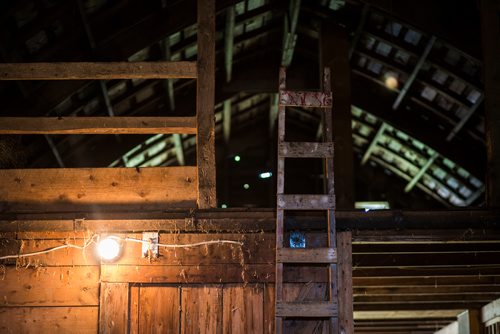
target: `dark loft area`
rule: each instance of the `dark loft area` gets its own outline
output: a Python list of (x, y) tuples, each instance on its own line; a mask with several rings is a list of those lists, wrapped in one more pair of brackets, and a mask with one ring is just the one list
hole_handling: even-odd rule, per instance
[(86, 333), (427, 334), (500, 334), (500, 0), (0, 0), (0, 333)]
[[(484, 98), (478, 5), (473, 1), (455, 2), (375, 1), (371, 4), (358, 1), (278, 1), (251, 0), (236, 3), (230, 11), (224, 9), (230, 1), (218, 1), (216, 45), (216, 97), (217, 184), (219, 207), (273, 207), (276, 184), (275, 173), (266, 179), (258, 176), (276, 169), (276, 96), (279, 65), (288, 66), (290, 87), (300, 89), (319, 89), (319, 39), (321, 22), (329, 20), (338, 25), (349, 41), (352, 129), (344, 131), (352, 138), (355, 201), (385, 201), (393, 208), (428, 209), (473, 206), (484, 206), (486, 162)], [(183, 1), (73, 1), (3, 1), (1, 59), (5, 62), (122, 61), (195, 60), (197, 53), (195, 15)], [(2, 116), (193, 116), (195, 111), (195, 80), (180, 79), (160, 80), (120, 80), (47, 82), (43, 81), (1, 82)], [(51, 135), (1, 136), (1, 168), (26, 168), (195, 165), (195, 135)], [(288, 111), (290, 136), (317, 141), (321, 120), (318, 112), (296, 108)], [(290, 187), (307, 192), (321, 189), (321, 164), (312, 164), (304, 175), (306, 165), (296, 162), (286, 169), (290, 175), (301, 174)]]

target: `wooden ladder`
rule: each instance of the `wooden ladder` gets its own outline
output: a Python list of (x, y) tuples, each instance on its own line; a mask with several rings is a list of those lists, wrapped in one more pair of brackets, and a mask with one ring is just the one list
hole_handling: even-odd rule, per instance
[[(284, 318), (307, 319), (321, 318), (329, 320), (329, 333), (338, 333), (338, 304), (336, 274), (337, 252), (336, 248), (335, 201), (333, 170), (332, 102), (332, 97), (330, 79), (330, 68), (325, 68), (323, 74), (323, 91), (319, 92), (293, 91), (286, 90), (286, 72), (283, 66), (280, 70), (279, 85), (278, 148), (277, 197), (276, 248), (276, 293), (275, 306), (276, 333), (283, 333), (283, 322)], [(308, 302), (292, 302), (283, 300), (284, 264), (324, 264), (328, 273), (327, 300)], [(286, 210), (325, 210), (327, 214), (327, 247), (321, 248), (284, 248), (284, 223)], [(325, 162), (325, 176), (327, 193), (319, 195), (296, 195), (284, 193), (285, 158), (322, 158)], [(324, 142), (285, 142), (285, 110), (287, 106), (314, 108), (320, 108), (324, 111), (323, 132)]]

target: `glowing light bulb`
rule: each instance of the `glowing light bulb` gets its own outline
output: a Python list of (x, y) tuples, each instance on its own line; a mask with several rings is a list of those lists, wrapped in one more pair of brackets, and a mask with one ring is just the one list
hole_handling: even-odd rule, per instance
[(398, 84), (398, 79), (392, 74), (387, 74), (385, 78), (385, 85), (387, 88), (392, 90), (397, 89), (399, 82)]
[(103, 260), (110, 261), (115, 259), (120, 255), (121, 249), (121, 245), (118, 237), (115, 237), (111, 236), (102, 239), (99, 241), (97, 250), (99, 255)]
[(272, 176), (272, 172), (264, 172), (259, 174), (259, 178), (263, 179), (270, 178)]
[(245, 188), (247, 191), (250, 187), (250, 185), (246, 183), (243, 185), (244, 190)]
[(241, 159), (242, 158), (238, 155), (237, 155), (235, 156), (234, 157), (234, 161), (239, 162)]

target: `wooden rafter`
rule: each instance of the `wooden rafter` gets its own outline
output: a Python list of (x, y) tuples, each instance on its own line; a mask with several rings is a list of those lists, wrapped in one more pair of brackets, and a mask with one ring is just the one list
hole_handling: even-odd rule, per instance
[(0, 117), (0, 134), (161, 134), (196, 134), (196, 117), (69, 117), (65, 118), (49, 117)]
[(0, 63), (0, 80), (87, 80), (134, 79), (142, 78), (147, 79), (190, 78), (197, 78), (197, 68), (195, 62), (93, 62), (77, 62), (73, 63)]

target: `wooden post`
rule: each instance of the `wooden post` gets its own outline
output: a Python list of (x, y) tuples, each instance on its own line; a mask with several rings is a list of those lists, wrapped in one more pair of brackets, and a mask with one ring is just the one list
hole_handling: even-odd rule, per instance
[(353, 291), (352, 268), (352, 234), (349, 230), (348, 232), (339, 232), (337, 235), (337, 249), (338, 253), (337, 258), (338, 258), (337, 267), (338, 289), (339, 313), (339, 334), (345, 334), (354, 333), (353, 310)]
[(487, 162), (486, 197), (487, 205), (491, 207), (500, 207), (500, 95), (497, 93), (500, 92), (500, 21), (498, 5), (498, 1), (494, 0), (481, 0), (481, 16), (483, 59), (483, 68), (485, 87), (486, 140), (487, 150)]
[(211, 208), (216, 207), (216, 183), (215, 160), (215, 119), (214, 110), (215, 88), (215, 0), (198, 0), (198, 58), (197, 63), (198, 69), (197, 92), (197, 125), (198, 129), (197, 140), (198, 189), (198, 208)]
[(111, 333), (116, 334), (121, 333), (128, 334), (128, 310), (129, 288), (129, 283), (101, 283), (100, 296), (99, 321), (99, 333)]
[(351, 118), (351, 91), (349, 57), (349, 45), (348, 34), (346, 30), (339, 27), (334, 23), (330, 22), (325, 22), (321, 27), (320, 50), (320, 66), (321, 72), (324, 67), (331, 67), (331, 88), (333, 96), (333, 139), (335, 147), (334, 166), (336, 201), (337, 209), (352, 209), (354, 206), (354, 193), (353, 156)]

